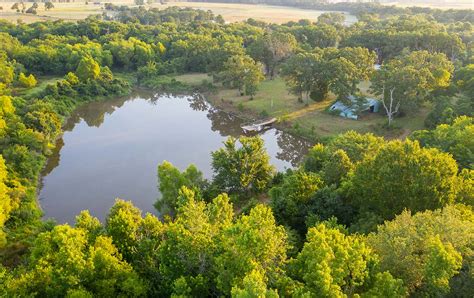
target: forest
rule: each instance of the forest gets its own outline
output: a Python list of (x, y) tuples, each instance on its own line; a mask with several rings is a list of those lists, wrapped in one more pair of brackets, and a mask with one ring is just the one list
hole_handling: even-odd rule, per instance
[[(280, 25), (251, 20), (230, 24), (211, 12), (181, 8), (155, 9), (142, 6), (133, 8), (108, 4), (103, 14), (75, 22), (51, 21), (28, 24), (0, 22), (0, 297), (218, 297), (470, 297), (474, 291), (474, 37), (472, 11), (413, 9), (382, 9), (376, 4), (363, 4), (375, 9), (359, 10), (357, 23), (347, 26), (341, 13), (323, 13), (317, 21), (303, 20)], [(102, 223), (86, 210), (77, 215), (75, 223), (58, 225), (52, 220), (43, 220), (37, 193), (40, 174), (70, 113), (81, 104), (122, 96), (137, 87), (169, 92), (212, 92), (223, 85), (252, 100), (262, 81), (281, 77), (300, 103), (317, 102), (332, 96), (342, 101), (359, 92), (359, 82), (371, 81), (370, 91), (381, 100), (387, 129), (410, 117), (409, 112), (428, 105), (431, 109), (424, 122), (425, 129), (413, 132), (405, 139), (387, 139), (373, 133), (351, 131), (317, 140), (299, 167), (278, 173), (270, 163), (263, 140), (257, 136), (229, 137), (219, 150), (211, 152), (213, 176), (207, 180), (194, 164), (183, 170), (166, 161), (157, 165), (157, 185), (163, 197), (155, 202), (158, 216), (143, 213), (129, 201), (117, 199)], [(207, 73), (211, 79), (192, 87), (176, 80), (174, 76), (188, 73)]]

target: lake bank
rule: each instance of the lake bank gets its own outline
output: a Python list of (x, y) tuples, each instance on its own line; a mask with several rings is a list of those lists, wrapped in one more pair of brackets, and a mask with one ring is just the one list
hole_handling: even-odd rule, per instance
[[(154, 212), (153, 204), (159, 196), (157, 182), (156, 167), (166, 159), (182, 170), (193, 163), (201, 170), (206, 178), (212, 178), (211, 158), (210, 153), (221, 147), (224, 140), (229, 136), (237, 137), (242, 134), (241, 125), (243, 120), (213, 107), (200, 96), (170, 96), (142, 90), (127, 97), (89, 103), (78, 107), (65, 124), (63, 136), (58, 140), (57, 145), (43, 172), (42, 187), (39, 193), (40, 204), (45, 214), (45, 218), (54, 218), (59, 222), (73, 222), (74, 218), (81, 210), (89, 209), (93, 215), (103, 219), (116, 197), (132, 201), (145, 212)], [(270, 129), (261, 134), (273, 165), (280, 171), (297, 165), (310, 147), (311, 143), (276, 129)]]
[[(261, 83), (253, 100), (248, 96), (240, 96), (236, 90), (225, 88), (218, 84), (214, 86), (215, 88), (206, 92), (206, 97), (213, 105), (235, 114), (245, 119), (250, 120), (269, 117), (275, 117), (279, 119), (278, 128), (307, 139), (313, 142), (323, 141), (327, 138), (351, 130), (361, 133), (373, 133), (389, 139), (404, 138), (415, 130), (425, 129), (424, 122), (430, 107), (424, 107), (412, 114), (396, 119), (394, 127), (389, 130), (385, 128), (386, 118), (382, 110), (378, 113), (364, 113), (359, 120), (353, 120), (334, 115), (326, 110), (336, 99), (334, 95), (330, 95), (328, 99), (320, 102), (311, 101), (305, 102), (298, 101), (297, 97), (289, 92), (283, 79), (277, 77), (272, 80), (267, 79)], [(173, 76), (176, 81), (187, 85), (192, 89), (203, 85), (203, 80), (212, 83), (212, 78), (206, 74), (196, 73)], [(371, 82), (363, 82), (359, 85), (362, 95), (371, 96), (369, 89)]]

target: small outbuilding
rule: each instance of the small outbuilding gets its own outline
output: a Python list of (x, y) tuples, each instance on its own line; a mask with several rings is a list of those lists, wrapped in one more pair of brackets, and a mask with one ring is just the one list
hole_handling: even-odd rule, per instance
[(337, 111), (341, 117), (357, 120), (362, 112), (366, 112), (375, 113), (379, 112), (381, 104), (379, 100), (373, 98), (357, 97), (352, 95), (348, 97), (348, 101), (344, 101), (338, 100), (334, 104), (330, 106), (329, 111)]

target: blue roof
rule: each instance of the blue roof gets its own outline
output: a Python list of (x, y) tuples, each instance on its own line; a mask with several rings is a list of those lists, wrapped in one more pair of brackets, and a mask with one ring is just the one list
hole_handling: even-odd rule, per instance
[[(376, 99), (372, 98), (365, 98), (365, 102), (361, 103), (357, 100), (355, 96), (351, 95), (347, 98), (353, 103), (349, 106), (343, 102), (339, 100), (334, 103), (330, 108), (331, 111), (337, 110), (340, 111), (339, 115), (343, 117), (352, 119), (357, 120), (358, 118), (357, 111), (364, 111), (370, 109), (370, 107), (374, 106), (374, 112), (378, 111), (380, 105), (380, 101)], [(361, 104), (361, 106), (358, 105)]]

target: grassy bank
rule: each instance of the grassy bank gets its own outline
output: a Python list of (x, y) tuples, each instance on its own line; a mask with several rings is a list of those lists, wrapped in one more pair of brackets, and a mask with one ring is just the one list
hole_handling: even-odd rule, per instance
[[(362, 133), (371, 132), (389, 138), (404, 138), (413, 131), (424, 128), (424, 120), (429, 109), (423, 108), (414, 114), (396, 119), (393, 129), (388, 130), (385, 128), (386, 118), (382, 112), (377, 114), (367, 113), (361, 116), (359, 120), (346, 119), (329, 113), (326, 109), (336, 100), (333, 95), (327, 101), (318, 102), (310, 101), (306, 103), (299, 102), (296, 97), (288, 92), (284, 81), (280, 77), (273, 80), (267, 80), (263, 82), (253, 100), (246, 96), (240, 96), (236, 90), (228, 89), (218, 86), (216, 91), (206, 95), (213, 105), (238, 114), (246, 119), (254, 119), (268, 117), (276, 117), (280, 119), (279, 127), (311, 139), (317, 139), (330, 136), (350, 130), (354, 130)], [(196, 86), (204, 80), (212, 81), (212, 78), (205, 74), (188, 74), (177, 76), (176, 80), (183, 83)], [(363, 82), (360, 86), (361, 92), (368, 95), (369, 82)]]

